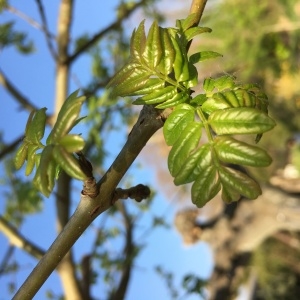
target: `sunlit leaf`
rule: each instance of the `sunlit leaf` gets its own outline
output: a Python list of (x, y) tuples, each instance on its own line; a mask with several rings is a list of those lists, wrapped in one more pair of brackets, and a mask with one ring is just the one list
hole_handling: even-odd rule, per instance
[(168, 167), (171, 175), (175, 177), (185, 162), (185, 161), (198, 144), (201, 136), (202, 130), (202, 124), (195, 122), (190, 122), (185, 128), (182, 132), (178, 139), (173, 146), (169, 154), (168, 159)]
[(210, 200), (219, 192), (221, 187), (220, 182), (218, 175), (217, 169), (213, 166), (209, 166), (211, 167), (206, 168), (198, 177), (193, 184), (192, 187), (191, 191), (192, 195), (192, 202), (198, 207), (202, 207)]
[(53, 128), (46, 141), (47, 145), (49, 145), (58, 141), (64, 136), (69, 133), (69, 132), (77, 123), (77, 121), (82, 105), (86, 98), (85, 96), (77, 97), (78, 91), (76, 91), (70, 95), (63, 104), (59, 113), (55, 124)]
[(39, 146), (34, 144), (30, 144), (28, 147), (27, 163), (25, 171), (25, 175), (27, 176), (31, 174), (35, 165), (35, 160), (36, 152), (39, 148)]
[(194, 108), (186, 104), (177, 107), (169, 116), (164, 125), (163, 130), (164, 136), (166, 143), (170, 146), (174, 144), (179, 137), (186, 126), (194, 120), (194, 112), (195, 114)]
[(55, 160), (66, 173), (72, 177), (81, 180), (85, 180), (86, 176), (82, 170), (77, 160), (74, 158), (73, 154), (67, 152), (62, 146), (58, 145), (53, 148), (53, 156)]
[(211, 153), (211, 147), (209, 144), (205, 144), (198, 149), (189, 156), (185, 161), (181, 168), (177, 174), (174, 179), (174, 183), (175, 185), (179, 185), (189, 183), (196, 180), (197, 177), (206, 169), (212, 164)]
[(22, 143), (20, 147), (18, 149), (16, 153), (15, 160), (15, 166), (17, 170), (21, 168), (23, 165), (27, 157), (28, 151), (28, 143)]
[(31, 143), (38, 144), (43, 137), (44, 135), (46, 119), (46, 108), (43, 108), (38, 110), (32, 115), (30, 115), (30, 117), (26, 127), (26, 140), (30, 141)]
[(202, 110), (209, 115), (210, 114), (214, 111), (219, 110), (221, 110), (232, 107), (231, 106), (231, 105), (225, 101), (224, 101), (221, 99), (219, 99), (211, 98), (204, 102), (204, 103), (202, 106)]
[(251, 166), (256, 167), (264, 167), (268, 166), (273, 161), (266, 151), (260, 148), (237, 140), (231, 137), (216, 137), (215, 140), (214, 148), (216, 151), (218, 157), (221, 161), (234, 164)]
[(176, 94), (171, 98), (160, 104), (155, 107), (159, 109), (164, 109), (169, 107), (173, 107), (186, 102), (190, 99), (190, 95), (185, 91), (181, 92)]
[(176, 87), (172, 86), (168, 86), (158, 90), (157, 90), (151, 93), (137, 99), (132, 103), (135, 104), (146, 104), (151, 105), (161, 103), (171, 98), (178, 93)]
[(65, 136), (60, 139), (59, 144), (64, 147), (65, 150), (70, 153), (75, 152), (82, 150), (85, 144), (85, 142), (83, 138), (81, 136), (77, 135), (72, 135), (70, 134)]
[(184, 33), (184, 34), (187, 40), (188, 41), (192, 39), (196, 36), (203, 33), (207, 32), (211, 32), (212, 30), (210, 28), (206, 27), (194, 27), (187, 29)]
[(176, 55), (171, 38), (167, 29), (162, 28), (160, 31), (161, 38), (162, 40), (161, 45), (162, 43), (162, 53), (163, 55), (161, 60), (159, 64), (156, 69), (163, 74), (167, 75), (171, 72), (173, 68), (173, 64), (175, 60), (175, 55)]
[(134, 30), (134, 31), (131, 38), (130, 46), (130, 50), (132, 57), (139, 59), (144, 51), (146, 44), (146, 38), (144, 26), (145, 21), (142, 21), (136, 30)]
[(259, 184), (243, 172), (236, 170), (227, 167), (219, 166), (218, 173), (219, 171), (219, 176), (223, 186), (227, 186), (227, 189), (232, 189), (248, 199), (256, 199), (262, 192), (260, 187)]
[(208, 119), (208, 123), (212, 128), (218, 135), (231, 134), (256, 134), (263, 133), (272, 129), (276, 125), (274, 121), (265, 113), (253, 108), (229, 108), (222, 110), (218, 110), (211, 113)]
[(147, 64), (152, 68), (155, 68), (160, 62), (162, 58), (163, 53), (162, 50), (162, 46), (160, 33), (160, 29), (156, 22), (153, 22), (153, 23), (150, 28), (149, 31), (146, 42), (146, 46), (144, 50), (142, 55), (145, 62)]
[(222, 57), (222, 55), (216, 52), (212, 51), (201, 51), (203, 52), (198, 52), (194, 54), (191, 55), (189, 59), (190, 63), (194, 64), (199, 62), (218, 57)]
[(175, 60), (173, 65), (174, 69), (175, 79), (179, 82), (185, 81), (189, 80), (190, 76), (189, 75), (189, 64), (186, 52), (182, 50), (181, 46), (180, 45), (180, 41), (178, 36), (174, 37), (171, 38), (175, 51)]
[(52, 170), (56, 168), (56, 164), (53, 158), (53, 150), (54, 146), (50, 145), (44, 148), (41, 155), (40, 162), (35, 175), (33, 182), (37, 189), (43, 193), (48, 198), (53, 189), (55, 182), (55, 176), (51, 174), (53, 174)]

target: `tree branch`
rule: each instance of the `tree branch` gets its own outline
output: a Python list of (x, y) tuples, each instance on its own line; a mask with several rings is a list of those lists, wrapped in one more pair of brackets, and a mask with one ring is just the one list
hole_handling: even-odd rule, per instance
[[(60, 3), (57, 30), (57, 44), (58, 58), (56, 61), (56, 68), (55, 107), (54, 120), (56, 120), (59, 111), (68, 94), (70, 68), (68, 63), (64, 63), (67, 61), (70, 38), (70, 32), (73, 16), (73, 0), (61, 0)], [(72, 251), (67, 251), (61, 261), (57, 268), (63, 287), (64, 293), (67, 300), (82, 300), (84, 299), (79, 281), (76, 275), (76, 270), (74, 261)], [(71, 178), (66, 173), (62, 172), (57, 182), (56, 208), (57, 212), (57, 229), (59, 235), (69, 221), (71, 198)]]
[(21, 11), (20, 11), (14, 7), (10, 5), (9, 5), (5, 7), (6, 10), (13, 14), (14, 14), (22, 19), (35, 28), (39, 30), (43, 30), (43, 27), (36, 21), (32, 18), (28, 16)]
[(136, 200), (137, 202), (141, 202), (144, 199), (150, 196), (150, 191), (149, 187), (142, 184), (138, 184), (137, 186), (132, 187), (128, 189), (117, 188), (115, 191), (114, 197), (113, 197), (112, 201), (114, 204), (117, 200), (121, 199), (125, 199), (130, 198)]
[(3, 146), (1, 151), (0, 154), (0, 160), (5, 156), (13, 151), (24, 138), (24, 135), (21, 135), (23, 136), (17, 138), (12, 142), (10, 144), (6, 145)]
[[(115, 191), (117, 186), (148, 141), (158, 129), (162, 127), (171, 110), (167, 109), (163, 111), (159, 111), (151, 106), (144, 106), (140, 113), (139, 117), (131, 132), (129, 133), (127, 141), (119, 154), (107, 172), (97, 184), (100, 193), (94, 198), (82, 194), (78, 207), (60, 234), (53, 243), (45, 255), (31, 273), (13, 298), (15, 300), (28, 300), (33, 298), (36, 293), (73, 245), (86, 229), (93, 221), (97, 217), (111, 206)], [(201, 18), (201, 13), (198, 18)], [(81, 50), (78, 55), (84, 50)]]
[(52, 56), (56, 61), (57, 57), (57, 54), (53, 46), (52, 41), (51, 42), (52, 36), (48, 28), (47, 21), (44, 8), (42, 3), (41, 0), (36, 0), (42, 23), (42, 30), (45, 34), (46, 42), (50, 52)]
[(99, 191), (97, 198), (91, 198), (86, 195), (81, 195), (81, 199), (75, 212), (67, 224), (51, 246), (47, 252), (29, 276), (16, 294), (13, 299), (20, 300), (32, 299), (41, 286), (61, 261), (66, 254), (85, 230), (91, 224), (95, 218), (108, 209), (111, 205), (115, 190), (118, 184), (133, 162), (147, 142), (156, 131), (163, 126), (163, 121), (166, 117), (165, 112), (161, 112), (149, 106), (144, 106), (137, 121), (132, 130), (125, 145), (107, 172), (97, 184)]
[(203, 13), (207, 0), (193, 0), (191, 6), (190, 10), (190, 14), (194, 14), (193, 13), (197, 14), (197, 20), (193, 25), (193, 26), (197, 26), (199, 23)]
[(23, 108), (29, 111), (35, 110), (38, 109), (34, 104), (29, 101), (26, 97), (22, 95), (20, 91), (14, 86), (4, 74), (0, 69), (0, 83), (21, 105)]
[(45, 251), (43, 250), (38, 246), (34, 244), (28, 240), (18, 232), (18, 230), (11, 225), (1, 216), (0, 217), (0, 231), (4, 233), (3, 234), (7, 236), (11, 244), (19, 248), (24, 250), (28, 253), (34, 257), (38, 259), (41, 259), (45, 253)]
[(125, 229), (126, 229), (126, 240), (123, 252), (124, 254), (124, 258), (121, 278), (117, 288), (110, 297), (109, 300), (114, 300), (125, 299), (125, 297), (129, 281), (130, 281), (131, 274), (133, 262), (134, 259), (135, 245), (133, 241), (133, 222), (129, 215), (123, 202), (118, 202), (117, 205), (119, 210), (123, 217)]
[(148, 0), (141, 0), (133, 5), (130, 9), (126, 8), (123, 12), (122, 17), (117, 20), (113, 23), (97, 33), (74, 53), (68, 57), (66, 63), (72, 63), (78, 56), (82, 54), (91, 47), (100, 39), (104, 36), (109, 32), (113, 30), (115, 30), (119, 28), (124, 19), (128, 18), (135, 10), (145, 4)]

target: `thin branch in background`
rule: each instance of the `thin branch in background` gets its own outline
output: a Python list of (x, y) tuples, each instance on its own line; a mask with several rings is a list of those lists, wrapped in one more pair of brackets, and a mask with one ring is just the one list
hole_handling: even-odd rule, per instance
[(6, 145), (3, 146), (1, 151), (0, 152), (0, 160), (5, 156), (14, 151), (15, 149), (24, 138), (24, 135), (21, 136), (17, 138), (12, 142), (10, 144)]
[[(0, 69), (0, 85), (2, 85), (10, 94), (17, 102), (19, 102), (22, 108), (27, 110), (29, 111), (38, 110), (39, 108), (34, 105), (29, 99), (22, 95), (22, 94), (10, 81)], [(50, 124), (52, 123), (53, 119), (51, 115), (48, 115), (47, 118), (47, 123)]]
[(127, 211), (125, 204), (120, 200), (116, 205), (122, 216), (124, 221), (125, 235), (125, 245), (123, 251), (124, 256), (122, 272), (120, 280), (116, 290), (112, 294), (110, 297), (111, 300), (115, 300), (124, 299), (126, 294), (127, 288), (130, 281), (131, 274), (133, 265), (135, 248), (136, 246), (133, 240), (133, 234), (134, 224), (131, 216)]
[(0, 83), (21, 105), (23, 108), (29, 111), (36, 110), (37, 108), (34, 104), (29, 101), (26, 97), (22, 95), (20, 91), (13, 85), (1, 70), (0, 71)]
[(74, 53), (68, 57), (67, 62), (68, 64), (74, 61), (77, 57), (83, 53), (91, 47), (100, 39), (106, 34), (111, 31), (114, 30), (118, 29), (121, 25), (123, 20), (129, 17), (135, 10), (143, 5), (148, 1), (146, 0), (140, 0), (142, 1), (136, 3), (129, 9), (124, 10), (121, 18), (117, 19), (116, 21), (97, 33)]
[[(14, 14), (19, 17), (25, 21), (33, 27), (39, 30), (44, 31), (44, 27), (39, 23), (32, 18), (25, 14), (21, 11), (20, 11), (14, 7), (10, 5), (4, 8), (11, 13)], [(55, 39), (55, 36), (49, 32), (49, 34), (48, 32), (50, 38)]]
[(41, 0), (36, 0), (42, 23), (42, 30), (45, 34), (46, 41), (50, 52), (52, 56), (56, 61), (57, 57), (57, 54), (53, 46), (52, 41), (52, 36), (49, 30), (46, 17), (44, 8), (42, 3)]
[(34, 244), (28, 240), (18, 232), (18, 230), (10, 224), (1, 216), (0, 217), (0, 231), (9, 239), (11, 244), (21, 249), (23, 249), (29, 254), (38, 259), (40, 259), (44, 256), (45, 252), (44, 250), (43, 250), (38, 246)]
[(21, 11), (20, 11), (14, 7), (10, 5), (9, 5), (5, 7), (6, 10), (13, 14), (14, 14), (22, 19), (28, 23), (33, 27), (39, 30), (42, 30), (42, 26), (36, 21), (32, 18), (28, 16)]
[(7, 250), (4, 256), (3, 257), (2, 262), (0, 264), (0, 276), (5, 275), (10, 258), (12, 255), (15, 249), (16, 248), (12, 245), (10, 245)]

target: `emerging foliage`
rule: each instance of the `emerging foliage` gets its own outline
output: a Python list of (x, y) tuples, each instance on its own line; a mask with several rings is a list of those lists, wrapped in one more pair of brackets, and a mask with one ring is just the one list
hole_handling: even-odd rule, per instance
[[(154, 105), (157, 109), (173, 108), (173, 112), (169, 116), (164, 125), (163, 132), (167, 144), (172, 147), (168, 159), (168, 167), (176, 185), (192, 183), (192, 201), (199, 207), (203, 206), (222, 189), (222, 199), (228, 203), (238, 200), (242, 195), (253, 200), (262, 193), (259, 184), (245, 173), (238, 170), (232, 166), (236, 165), (262, 167), (268, 166), (271, 162), (270, 156), (263, 150), (257, 147), (238, 140), (231, 135), (243, 135), (256, 134), (256, 143), (260, 139), (263, 133), (270, 130), (275, 126), (275, 122), (268, 116), (268, 98), (255, 84), (237, 84), (234, 77), (227, 75), (216, 78), (206, 78), (203, 83), (203, 93), (192, 98), (192, 88), (198, 84), (198, 73), (194, 64), (221, 55), (212, 51), (199, 52), (188, 56), (187, 52), (190, 41), (196, 36), (205, 32), (210, 32), (210, 28), (200, 27), (191, 27), (195, 19), (195, 15), (190, 15), (187, 19), (176, 21), (177, 28), (161, 28), (154, 21), (146, 37), (143, 21), (132, 34), (129, 61), (111, 80), (108, 85), (113, 96), (138, 96), (133, 103), (137, 104)], [(204, 129), (208, 139), (208, 143), (199, 143)]]
[[(46, 108), (40, 109), (31, 113), (28, 120), (25, 131), (25, 137), (17, 152), (15, 159), (15, 165), (18, 170), (27, 162), (25, 172), (27, 176), (31, 174), (35, 166), (37, 169), (33, 181), (35, 185), (44, 195), (48, 197), (54, 188), (55, 180), (58, 176), (61, 169), (71, 176), (77, 179), (82, 180), (86, 179), (86, 176), (80, 167), (78, 161), (73, 154), (82, 150), (84, 146), (84, 141), (81, 136), (73, 134), (69, 134), (70, 130), (83, 118), (78, 118), (82, 104), (85, 100), (85, 96), (77, 97), (78, 91), (74, 91), (65, 101), (61, 109), (56, 122), (46, 141), (46, 145), (43, 145), (41, 141), (44, 136), (46, 121)], [(43, 150), (39, 153), (37, 153), (38, 150)]]

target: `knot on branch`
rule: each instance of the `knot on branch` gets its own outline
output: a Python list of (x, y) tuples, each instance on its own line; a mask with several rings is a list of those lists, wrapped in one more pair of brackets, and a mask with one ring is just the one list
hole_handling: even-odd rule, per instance
[(87, 160), (81, 151), (76, 153), (78, 156), (78, 160), (80, 167), (87, 177), (88, 178), (84, 181), (82, 193), (83, 195), (87, 195), (92, 198), (94, 198), (99, 194), (99, 190), (97, 186), (95, 178), (93, 176), (93, 169), (92, 165), (89, 160)]
[(150, 195), (150, 189), (149, 187), (142, 184), (139, 184), (135, 186), (128, 189), (117, 188), (114, 193), (113, 199), (112, 200), (112, 204), (114, 204), (117, 200), (121, 199), (125, 199), (130, 198), (136, 200), (137, 202), (141, 202), (144, 199), (149, 197)]

